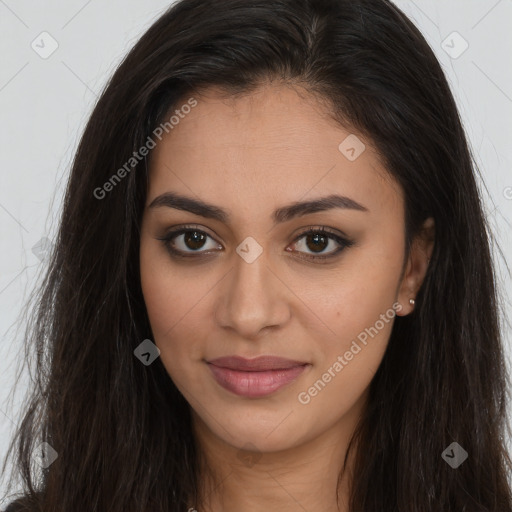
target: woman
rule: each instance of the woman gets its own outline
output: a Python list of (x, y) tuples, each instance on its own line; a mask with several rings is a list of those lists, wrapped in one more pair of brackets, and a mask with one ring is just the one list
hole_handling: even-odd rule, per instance
[[(57, 243), (27, 339), (38, 355), (39, 380), (13, 445), (18, 447), (16, 463), (27, 489), (11, 510), (198, 511), (324, 510), (335, 511), (512, 511), (512, 500), (507, 478), (512, 463), (505, 449), (507, 383), (487, 229), (475, 180), (475, 168), (450, 89), (432, 50), (412, 23), (388, 0), (181, 0), (156, 21), (126, 57), (101, 96), (85, 130), (71, 171)], [(33, 474), (34, 458), (43, 470)]]

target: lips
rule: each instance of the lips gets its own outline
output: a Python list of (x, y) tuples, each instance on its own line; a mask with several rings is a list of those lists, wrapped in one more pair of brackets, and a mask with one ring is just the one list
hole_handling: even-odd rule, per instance
[(311, 365), (307, 363), (271, 356), (263, 356), (253, 359), (247, 359), (237, 356), (230, 356), (215, 359), (207, 362), (210, 370), (217, 383), (225, 389), (237, 395), (252, 398), (259, 398), (273, 393), (295, 380)]
[(280, 370), (284, 370), (305, 365), (308, 363), (272, 356), (262, 356), (252, 359), (248, 359), (238, 356), (227, 356), (208, 361), (209, 363), (222, 368), (241, 371), (257, 371)]

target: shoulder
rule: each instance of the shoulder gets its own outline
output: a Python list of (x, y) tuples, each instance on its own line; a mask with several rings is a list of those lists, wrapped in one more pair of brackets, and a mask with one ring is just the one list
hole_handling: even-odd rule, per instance
[(0, 512), (32, 512), (41, 510), (41, 506), (43, 499), (43, 494), (40, 490), (31, 495), (27, 493), (20, 495), (16, 498), (12, 496), (10, 497), (15, 501), (10, 502), (5, 509), (0, 509)]
[(3, 512), (24, 512), (27, 510), (19, 500), (16, 500), (8, 505)]

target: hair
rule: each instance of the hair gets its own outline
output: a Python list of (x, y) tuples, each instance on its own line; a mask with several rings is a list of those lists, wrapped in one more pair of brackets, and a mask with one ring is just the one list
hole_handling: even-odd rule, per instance
[[(146, 367), (134, 355), (134, 349), (152, 334), (140, 284), (139, 253), (141, 219), (147, 192), (148, 158), (139, 159), (103, 200), (93, 194), (152, 137), (156, 129), (186, 99), (213, 86), (228, 96), (248, 94), (267, 83), (298, 85), (328, 103), (333, 119), (374, 143), (389, 175), (399, 183), (404, 194), (407, 257), (413, 239), (428, 216), (435, 220), (435, 248), (412, 315), (396, 317), (385, 355), (371, 383), (368, 404), (353, 435), (350, 450), (357, 444), (350, 498), (350, 511), (415, 512), (511, 512), (512, 500), (508, 477), (511, 465), (503, 433), (511, 434), (506, 414), (508, 377), (499, 322), (499, 304), (490, 246), (490, 233), (476, 181), (477, 169), (449, 85), (433, 52), (415, 25), (389, 0), (182, 0), (172, 5), (146, 32), (120, 64), (97, 101), (78, 146), (67, 187), (55, 246), (25, 334), (26, 350), (36, 356), (36, 376), (8, 452), (23, 483), (23, 495), (15, 502), (23, 510), (56, 512), (87, 509), (101, 511), (183, 511), (198, 498), (201, 457), (192, 432), (190, 407), (158, 360)], [(31, 453), (45, 441), (59, 454), (51, 465), (35, 472)], [(455, 440), (468, 452), (468, 460), (455, 470), (442, 460), (441, 453)]]

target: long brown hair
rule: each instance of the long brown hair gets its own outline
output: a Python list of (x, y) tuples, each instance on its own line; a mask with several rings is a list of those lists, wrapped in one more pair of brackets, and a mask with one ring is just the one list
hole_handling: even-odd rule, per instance
[[(103, 187), (181, 103), (196, 92), (215, 84), (228, 94), (248, 93), (272, 78), (300, 84), (330, 103), (333, 117), (343, 126), (352, 126), (373, 141), (389, 171), (404, 190), (408, 244), (429, 215), (435, 219), (436, 241), (430, 265), (412, 315), (396, 318), (385, 356), (371, 384), (369, 404), (353, 439), (359, 441), (349, 510), (361, 512), (512, 512), (512, 500), (508, 477), (511, 465), (503, 434), (510, 431), (506, 418), (507, 383), (488, 230), (476, 181), (476, 169), (453, 97), (439, 63), (418, 29), (389, 0), (180, 0), (164, 13), (147, 31), (122, 62), (101, 95), (81, 138), (67, 187), (59, 230), (47, 275), (37, 297), (26, 337), (27, 350), (37, 355), (36, 380), (8, 454), (14, 454), (15, 470), (23, 478), (24, 496), (18, 502), (29, 510), (52, 512), (91, 510), (110, 512), (183, 511), (198, 498), (198, 455), (192, 434), (189, 407), (158, 360), (146, 367), (133, 354), (135, 347), (152, 336), (140, 285), (139, 262), (139, 231), (147, 187), (147, 158), (135, 161), (112, 187)], [(47, 468), (34, 470), (32, 451), (44, 441), (59, 455)], [(468, 459), (456, 469), (447, 464), (440, 454), (455, 441), (468, 453)], [(110, 189), (102, 198), (94, 190)]]

